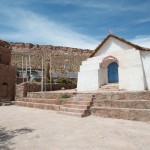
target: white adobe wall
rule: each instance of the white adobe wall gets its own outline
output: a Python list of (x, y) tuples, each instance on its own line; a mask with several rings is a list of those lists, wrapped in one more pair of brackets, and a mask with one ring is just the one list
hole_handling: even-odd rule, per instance
[(106, 68), (101, 68), (100, 70), (100, 74), (99, 78), (100, 76), (100, 81), (99, 85), (101, 86), (107, 84), (108, 82), (108, 69)]
[(134, 90), (143, 90), (145, 89), (145, 85), (144, 80), (145, 82), (145, 77), (143, 71), (143, 67), (141, 59), (140, 51), (136, 50), (132, 47), (116, 39), (111, 37), (107, 41), (95, 55), (94, 57), (90, 58), (89, 58), (85, 61), (83, 61), (81, 66), (80, 67), (80, 72), (78, 73), (78, 77), (77, 90), (80, 91), (91, 91), (98, 90), (98, 88), (102, 85), (107, 84), (108, 81), (107, 76), (107, 68), (105, 69), (100, 68), (100, 64), (105, 57), (109, 56), (113, 56), (118, 59), (119, 63), (119, 70), (118, 68), (119, 74), (119, 88), (121, 89)]
[(124, 53), (124, 54), (119, 56), (119, 89), (123, 89), (136, 91), (140, 91), (145, 90), (145, 86), (144, 82), (145, 78), (143, 72), (143, 68), (141, 58), (140, 51), (138, 50), (129, 50)]
[(99, 73), (99, 69), (97, 69), (95, 70), (86, 71), (80, 72), (78, 73), (78, 77), (77, 90), (80, 91), (96, 91), (99, 87), (100, 86), (99, 83), (99, 78), (100, 74)]
[(122, 42), (112, 37), (110, 37), (107, 41), (95, 55), (94, 58), (95, 56), (106, 55), (104, 56), (109, 55), (113, 54), (111, 55), (117, 55), (117, 53), (122, 51), (122, 52), (126, 50), (133, 49), (133, 47)]
[(94, 91), (98, 89), (99, 89), (100, 85), (100, 81), (99, 83), (100, 77), (99, 79), (100, 73), (100, 68), (99, 61), (102, 59), (101, 56), (97, 56), (99, 57), (95, 57), (89, 58), (85, 61), (83, 61), (81, 66), (80, 67), (80, 72), (78, 72), (78, 76), (77, 89), (79, 91)]
[(143, 70), (145, 78), (145, 86), (149, 91), (150, 89), (150, 51), (141, 51), (141, 55), (143, 66)]

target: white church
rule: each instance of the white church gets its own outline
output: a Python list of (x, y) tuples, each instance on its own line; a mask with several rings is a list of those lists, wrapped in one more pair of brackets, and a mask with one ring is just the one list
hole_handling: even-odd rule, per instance
[(102, 42), (95, 50), (87, 60), (83, 61), (79, 71), (78, 76), (77, 91), (94, 91), (98, 90), (101, 86), (111, 83), (118, 83), (119, 87), (120, 90), (141, 91), (146, 90), (150, 90), (150, 48), (146, 48), (136, 45), (121, 38), (111, 34), (106, 37)]

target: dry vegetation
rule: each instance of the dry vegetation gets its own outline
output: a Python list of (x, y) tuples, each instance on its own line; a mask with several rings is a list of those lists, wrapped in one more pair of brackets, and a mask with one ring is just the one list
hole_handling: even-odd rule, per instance
[[(93, 51), (74, 48), (65, 47), (46, 45), (35, 45), (27, 43), (12, 43), (11, 42), (13, 51), (12, 52), (12, 65), (18, 67), (16, 68), (21, 68), (22, 56), (23, 55), (28, 57), (29, 53), (31, 56), (31, 61), (32, 69), (41, 69), (41, 56), (44, 55), (46, 61), (49, 61), (49, 59), (48, 59), (51, 53), (52, 71), (54, 73), (60, 73), (77, 72), (79, 71), (79, 67), (82, 61), (87, 59)], [(24, 61), (24, 65), (25, 67), (25, 63)], [(64, 66), (66, 66), (66, 70), (65, 68)]]

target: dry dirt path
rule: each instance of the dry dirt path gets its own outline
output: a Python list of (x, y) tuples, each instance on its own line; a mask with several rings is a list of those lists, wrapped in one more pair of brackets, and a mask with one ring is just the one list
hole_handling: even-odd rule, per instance
[(57, 114), (57, 112), (37, 109), (32, 108), (28, 108), (13, 106), (1, 107), (0, 108), (0, 150), (150, 150), (150, 123), (138, 122), (124, 120), (110, 119), (91, 116), (84, 118), (79, 118)]

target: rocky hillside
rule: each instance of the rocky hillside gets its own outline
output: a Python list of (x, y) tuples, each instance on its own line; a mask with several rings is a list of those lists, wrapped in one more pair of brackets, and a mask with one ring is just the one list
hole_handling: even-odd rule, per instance
[[(31, 56), (31, 63), (32, 69), (41, 69), (41, 59), (43, 55), (45, 59), (45, 61), (49, 61), (50, 53), (51, 55), (52, 69), (52, 73), (60, 73), (77, 72), (79, 71), (79, 67), (82, 61), (87, 59), (89, 56), (93, 51), (91, 50), (86, 50), (74, 48), (65, 47), (48, 45), (34, 45), (30, 43), (11, 43), (12, 47), (12, 65), (18, 68), (21, 68), (22, 56), (24, 56), (24, 61), (26, 56), (28, 59), (29, 53)], [(25, 60), (24, 62), (24, 67), (25, 65)]]

